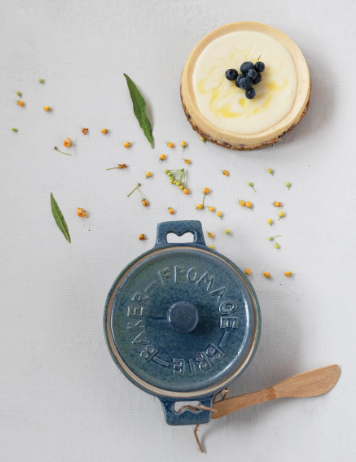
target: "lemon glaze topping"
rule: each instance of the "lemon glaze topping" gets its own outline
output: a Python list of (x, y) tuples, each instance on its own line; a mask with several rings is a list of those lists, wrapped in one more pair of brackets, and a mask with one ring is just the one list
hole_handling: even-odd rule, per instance
[[(258, 133), (270, 128), (286, 116), (290, 111), (296, 96), (297, 88), (297, 75), (293, 59), (289, 52), (282, 44), (272, 37), (264, 33), (251, 31), (237, 31), (225, 35), (214, 40), (203, 50), (196, 63), (193, 76), (193, 85), (195, 97), (200, 110), (213, 126), (221, 130), (245, 135)], [(256, 97), (252, 100), (248, 100), (245, 95), (245, 91), (235, 86), (234, 81), (230, 81), (225, 78), (225, 70), (232, 68), (237, 69), (240, 74), (240, 65), (246, 61), (256, 62), (259, 58), (267, 66), (262, 74), (262, 81), (253, 87), (256, 91)]]

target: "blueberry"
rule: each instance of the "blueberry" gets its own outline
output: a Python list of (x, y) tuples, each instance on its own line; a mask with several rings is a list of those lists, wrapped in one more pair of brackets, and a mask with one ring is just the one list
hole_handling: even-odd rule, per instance
[(249, 69), (247, 73), (247, 77), (251, 78), (252, 81), (256, 78), (258, 74), (256, 70), (254, 69)]
[(261, 80), (262, 78), (260, 73), (258, 72), (257, 71), (257, 76), (254, 80), (253, 78), (253, 83), (254, 85), (258, 84)]
[(228, 69), (225, 73), (226, 78), (231, 81), (236, 79), (238, 75), (238, 74), (237, 70), (233, 69)]
[(245, 74), (247, 73), (249, 69), (254, 69), (254, 64), (251, 62), (244, 62), (240, 67), (240, 69), (241, 73), (245, 73)]
[(255, 97), (256, 93), (254, 89), (252, 88), (250, 89), (245, 91), (246, 98), (251, 99), (253, 99)]
[(252, 87), (252, 81), (249, 77), (245, 76), (239, 80), (240, 89), (241, 88), (245, 90), (250, 90)]
[(262, 62), (258, 61), (257, 63), (256, 61), (255, 67), (254, 65), (255, 70), (261, 73), (262, 72), (265, 70), (265, 64)]
[(235, 85), (239, 88), (241, 88), (240, 85), (240, 83), (239, 83), (242, 78), (247, 77), (243, 74), (240, 74), (235, 81)]

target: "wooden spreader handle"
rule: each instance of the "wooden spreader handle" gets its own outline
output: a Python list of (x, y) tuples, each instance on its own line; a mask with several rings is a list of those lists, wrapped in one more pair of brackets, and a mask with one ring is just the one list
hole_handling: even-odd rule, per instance
[(212, 412), (211, 417), (214, 419), (221, 418), (238, 410), (252, 405), (279, 398), (294, 397), (308, 397), (317, 396), (325, 393), (334, 387), (338, 380), (340, 375), (340, 370), (338, 365), (333, 365), (316, 369), (293, 376), (281, 382), (276, 385), (260, 391), (227, 399), (214, 403), (213, 408), (218, 412)]

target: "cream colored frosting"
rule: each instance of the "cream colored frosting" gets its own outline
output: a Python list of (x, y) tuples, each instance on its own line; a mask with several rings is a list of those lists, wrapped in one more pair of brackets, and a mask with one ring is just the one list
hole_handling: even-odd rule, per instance
[[(196, 102), (201, 112), (219, 131), (247, 135), (255, 134), (271, 128), (285, 117), (291, 110), (297, 93), (298, 79), (294, 61), (290, 53), (281, 43), (271, 36), (262, 32), (250, 31), (243, 30), (229, 33), (217, 38), (209, 43), (199, 56), (196, 63), (193, 76), (193, 86)], [(242, 63), (246, 61), (256, 62), (258, 58), (266, 65), (261, 82), (253, 87), (257, 93), (253, 100), (246, 99), (245, 91), (237, 87), (234, 81), (229, 81), (225, 76), (225, 70), (232, 68), (239, 70)]]

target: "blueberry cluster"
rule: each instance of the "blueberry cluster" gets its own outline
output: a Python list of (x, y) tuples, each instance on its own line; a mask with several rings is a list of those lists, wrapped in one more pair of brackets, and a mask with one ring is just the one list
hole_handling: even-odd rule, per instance
[(265, 70), (265, 65), (263, 62), (259, 61), (254, 64), (251, 62), (244, 62), (240, 67), (240, 75), (236, 69), (228, 69), (225, 74), (226, 78), (231, 81), (235, 80), (235, 85), (239, 88), (245, 90), (245, 94), (248, 99), (252, 99), (255, 97), (256, 93), (252, 85), (258, 84), (261, 80), (261, 73)]

